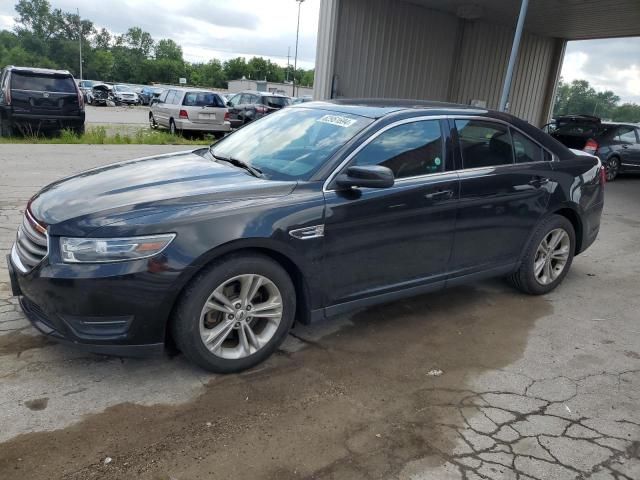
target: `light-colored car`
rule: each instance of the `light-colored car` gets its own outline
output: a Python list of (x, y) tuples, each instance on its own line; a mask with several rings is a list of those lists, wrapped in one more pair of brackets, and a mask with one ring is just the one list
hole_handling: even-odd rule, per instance
[(113, 90), (116, 104), (122, 104), (135, 105), (139, 104), (139, 98), (137, 93), (130, 87), (126, 85), (117, 84), (113, 86)]
[(185, 132), (204, 132), (211, 133), (220, 138), (226, 133), (231, 131), (228, 109), (224, 100), (218, 93), (204, 89), (172, 88), (164, 91), (150, 107), (149, 120), (151, 128), (156, 128), (160, 127), (167, 128), (174, 134)]

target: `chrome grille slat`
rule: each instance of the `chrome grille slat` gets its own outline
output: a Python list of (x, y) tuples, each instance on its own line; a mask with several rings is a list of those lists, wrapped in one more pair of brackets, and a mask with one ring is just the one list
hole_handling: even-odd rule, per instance
[(47, 245), (47, 241), (46, 236), (39, 232), (32, 226), (30, 221), (29, 221), (26, 216), (23, 218), (23, 222), (22, 226), (25, 233), (33, 242), (46, 247)]
[(34, 243), (27, 238), (25, 238), (25, 234), (21, 227), (19, 227), (18, 234), (18, 241), (21, 245), (31, 253), (37, 256), (43, 257), (47, 254), (47, 250), (45, 247), (41, 247), (37, 244)]
[(39, 264), (48, 255), (48, 238), (46, 233), (43, 233), (44, 229), (27, 209), (24, 214), (22, 225), (19, 226), (14, 246), (17, 259), (27, 271)]

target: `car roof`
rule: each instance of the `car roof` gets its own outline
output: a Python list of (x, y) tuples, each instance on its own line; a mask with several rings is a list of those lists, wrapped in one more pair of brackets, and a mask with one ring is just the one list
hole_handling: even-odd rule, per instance
[(374, 119), (380, 118), (392, 113), (404, 111), (427, 110), (452, 113), (476, 114), (478, 115), (487, 114), (489, 110), (459, 104), (433, 101), (398, 99), (332, 99), (334, 100), (317, 101), (294, 105), (290, 108), (311, 108), (322, 109), (342, 113), (348, 113)]
[(16, 72), (20, 72), (40, 74), (51, 75), (67, 75), (71, 76), (71, 73), (67, 70), (59, 70), (42, 68), (28, 67), (23, 67), (10, 65), (6, 67), (9, 70)]
[(625, 126), (636, 128), (640, 127), (638, 126), (640, 125), (632, 123), (628, 122), (603, 122), (602, 125), (610, 127)]

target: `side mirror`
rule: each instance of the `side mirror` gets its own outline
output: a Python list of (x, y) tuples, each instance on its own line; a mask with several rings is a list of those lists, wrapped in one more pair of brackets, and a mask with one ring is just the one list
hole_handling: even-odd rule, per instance
[(347, 168), (346, 173), (339, 174), (336, 179), (336, 183), (339, 187), (346, 188), (356, 187), (375, 188), (388, 188), (394, 186), (394, 175), (390, 168), (376, 165), (372, 166), (352, 166)]

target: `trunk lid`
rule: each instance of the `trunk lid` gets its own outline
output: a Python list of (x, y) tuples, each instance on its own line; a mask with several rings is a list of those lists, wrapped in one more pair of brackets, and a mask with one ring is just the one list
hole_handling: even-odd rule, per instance
[(49, 74), (22, 72), (13, 72), (11, 78), (11, 96), (14, 113), (24, 113), (40, 115), (77, 115), (81, 109), (76, 84), (71, 76), (62, 74)]

